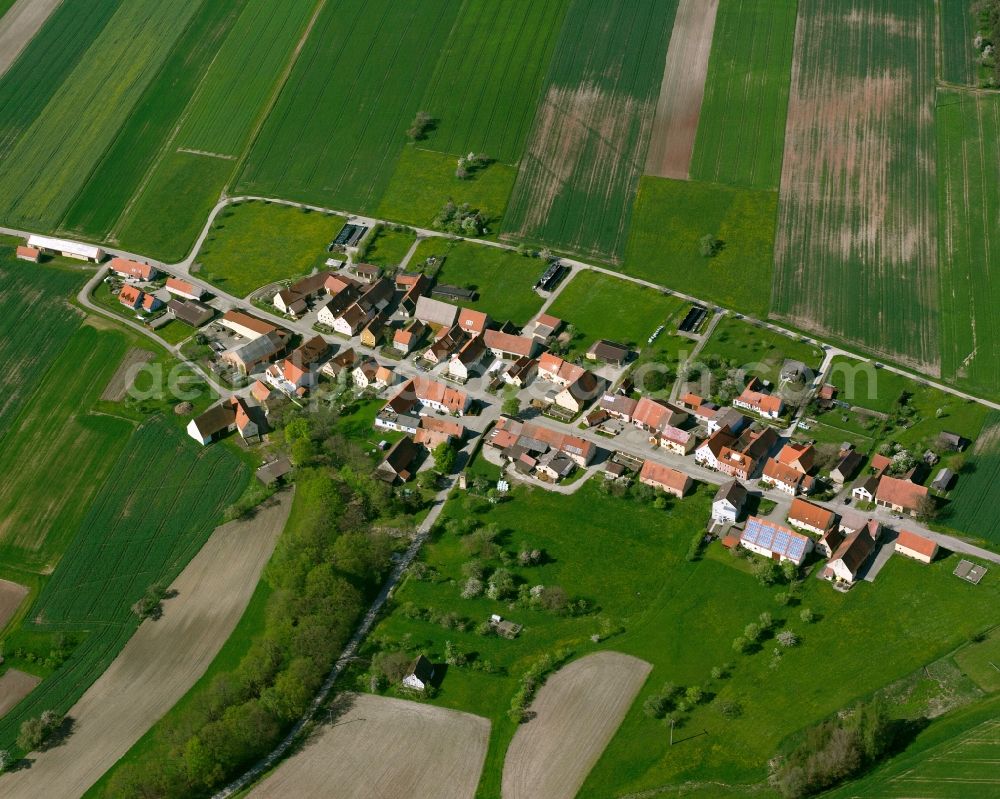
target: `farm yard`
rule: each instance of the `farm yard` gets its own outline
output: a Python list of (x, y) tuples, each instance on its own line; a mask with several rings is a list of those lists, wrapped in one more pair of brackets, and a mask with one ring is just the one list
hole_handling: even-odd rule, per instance
[(679, 0), (669, 45), (646, 158), (646, 174), (684, 180), (688, 180), (703, 96), (719, 0)]
[(246, 608), (261, 573), (286, 523), (292, 500), (286, 492), (249, 520), (231, 522), (216, 529), (202, 548), (169, 587), (173, 596), (165, 601), (162, 618), (142, 624), (110, 666), (71, 709), (75, 732), (65, 745), (37, 754), (31, 768), (3, 781), (6, 797), (81, 796), (195, 683), (223, 645)]
[(677, 0), (639, 0), (624, 7), (577, 0), (570, 5), (502, 227), (504, 236), (538, 242), (610, 262), (619, 262), (624, 247), (633, 198), (643, 169)]
[(55, 228), (97, 162), (118, 133), (121, 118), (131, 112), (168, 56), (170, 49), (201, 4), (182, 0), (144, 0), (121, 5), (55, 92), (42, 113), (24, 128), (19, 138), (6, 153), (4, 170), (0, 178), (0, 217), (10, 224), (45, 229)]
[(315, 267), (321, 267), (326, 257), (326, 247), (334, 238), (345, 220), (339, 216), (301, 209), (296, 207), (257, 201), (232, 204), (220, 212), (201, 249), (196, 255), (197, 276), (237, 296), (244, 296), (272, 282), (306, 275)]
[[(401, 5), (390, 0), (329, 2), (322, 11), (274, 107), (248, 156), (235, 188), (237, 192), (279, 196), (352, 211), (373, 211), (385, 191), (434, 66), (437, 43), (445, 39), (456, 17), (459, 4), (437, 0)], [(345, 114), (346, 109), (357, 109), (358, 113)]]
[(944, 378), (1000, 398), (1000, 331), (994, 321), (1000, 314), (1000, 269), (997, 252), (1000, 248), (1000, 226), (996, 223), (1000, 209), (1000, 96), (944, 90), (939, 92), (937, 107), (940, 290), (941, 372)]
[(770, 0), (764, 3), (751, 0), (719, 0), (712, 46), (690, 172), (691, 179), (758, 189), (778, 189), (780, 176), (796, 19), (797, 0)]
[(347, 694), (339, 698), (330, 723), (321, 725), (300, 751), (284, 762), (247, 795), (248, 799), (280, 799), (291, 796), (319, 796), (331, 785), (336, 785), (341, 799), (364, 799), (376, 795), (382, 799), (408, 799), (412, 797), (433, 796), (437, 799), (474, 799), (491, 727), (487, 720), (472, 715), (392, 698)]
[(530, 799), (541, 795), (549, 799), (574, 799), (589, 772), (613, 736), (652, 668), (649, 663), (620, 653), (605, 651), (594, 653), (563, 667), (546, 681), (529, 709), (534, 717), (519, 727), (508, 749), (504, 765), (501, 796), (505, 799)]
[[(736, 310), (765, 317), (770, 304), (773, 249), (778, 198), (775, 192), (733, 188), (716, 184), (671, 180), (647, 176), (641, 179), (621, 271), (702, 298), (716, 301)], [(722, 242), (720, 249), (710, 258), (701, 254), (700, 241), (707, 234)]]
[(828, 0), (800, 0), (784, 153), (776, 244), (772, 313), (793, 324), (894, 358), (904, 364), (936, 375), (939, 371), (937, 238), (934, 157), (935, 10), (933, 0), (864, 0), (850, 6)]
[(507, 164), (515, 164), (521, 155), (542, 85), (569, 2), (565, 0), (551, 0), (541, 3), (466, 0), (443, 47), (421, 105), (435, 121), (420, 146), (455, 155), (477, 152)]

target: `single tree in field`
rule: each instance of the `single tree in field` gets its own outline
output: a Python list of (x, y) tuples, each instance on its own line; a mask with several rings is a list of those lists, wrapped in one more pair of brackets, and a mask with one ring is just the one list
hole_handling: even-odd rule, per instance
[(422, 140), (424, 138), (433, 121), (433, 117), (425, 111), (418, 111), (415, 116), (413, 121), (407, 131), (407, 137), (412, 141)]
[(434, 448), (433, 453), (434, 462), (437, 470), (445, 474), (450, 473), (454, 467), (457, 454), (453, 446), (450, 442), (442, 442)]

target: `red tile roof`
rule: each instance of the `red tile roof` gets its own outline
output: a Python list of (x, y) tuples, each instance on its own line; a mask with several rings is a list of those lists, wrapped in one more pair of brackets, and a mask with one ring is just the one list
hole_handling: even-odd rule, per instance
[(810, 444), (796, 444), (788, 443), (782, 449), (777, 456), (777, 460), (782, 464), (796, 468), (803, 472), (808, 472), (813, 466), (815, 454), (815, 448)]
[(486, 346), (490, 349), (519, 356), (530, 356), (535, 346), (534, 340), (524, 337), (493, 330), (486, 330), (483, 335)]
[(886, 476), (882, 476), (879, 482), (876, 494), (876, 500), (908, 510), (916, 510), (920, 500), (928, 495), (928, 488), (908, 481)]
[(486, 313), (465, 308), (461, 308), (459, 312), (458, 323), (463, 330), (477, 334), (482, 333), (486, 328), (488, 321), (488, 317)]
[(127, 285), (122, 287), (118, 295), (119, 301), (122, 305), (133, 308), (137, 307), (141, 302), (144, 294), (138, 287)]
[(111, 260), (110, 269), (115, 272), (130, 277), (148, 280), (156, 270), (147, 264), (128, 259), (116, 257)]
[(166, 288), (177, 293), (200, 297), (202, 293), (201, 289), (186, 281), (173, 277), (169, 277), (166, 282)]
[(641, 481), (649, 481), (682, 493), (686, 491), (692, 480), (687, 474), (649, 459), (644, 461), (639, 477)]
[(791, 486), (798, 486), (802, 480), (803, 473), (787, 465), (780, 462), (773, 458), (769, 458), (765, 464), (763, 471), (763, 476), (777, 482)]
[(901, 530), (894, 544), (901, 546), (929, 557), (933, 557), (939, 547), (936, 542), (912, 532), (905, 530)]
[(40, 250), (36, 248), (21, 245), (16, 248), (16, 257), (18, 258), (36, 261), (40, 256)]
[(800, 522), (799, 526), (806, 526), (822, 530), (828, 530), (833, 526), (836, 516), (833, 512), (805, 500), (797, 498), (792, 501), (788, 516), (790, 523)]

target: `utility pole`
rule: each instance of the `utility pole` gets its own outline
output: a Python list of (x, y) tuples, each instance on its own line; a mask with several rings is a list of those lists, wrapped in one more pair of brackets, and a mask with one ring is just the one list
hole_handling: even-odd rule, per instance
[(672, 748), (673, 744), (673, 740), (674, 728), (675, 719), (671, 717), (670, 738), (670, 745)]

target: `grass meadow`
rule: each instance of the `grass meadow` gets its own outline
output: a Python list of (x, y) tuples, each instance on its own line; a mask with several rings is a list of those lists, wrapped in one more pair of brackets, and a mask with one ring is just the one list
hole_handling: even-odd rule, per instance
[[(762, 317), (766, 316), (770, 301), (773, 249), (778, 198), (775, 192), (734, 188), (726, 186), (645, 176), (640, 182), (622, 269), (626, 273), (747, 313)], [(708, 233), (723, 241), (723, 247), (713, 258), (700, 255), (699, 240)]]
[(943, 377), (994, 397), (1000, 397), (1000, 332), (994, 320), (1000, 316), (1000, 226), (996, 223), (1000, 210), (1000, 96), (943, 90), (939, 93), (936, 122), (938, 145), (938, 197), (940, 288), (941, 371)]
[(568, 4), (568, 0), (554, 0), (539, 3), (486, 0), (465, 0), (439, 57), (420, 108), (436, 119), (424, 146), (453, 155), (463, 155), (471, 151), (484, 154), (503, 163), (514, 164), (520, 157), (535, 111), (542, 84)]
[(936, 374), (940, 359), (934, 123), (935, 82), (935, 5), (933, 0), (864, 0), (848, 5), (817, 0), (799, 0), (799, 14), (784, 153), (776, 242), (772, 313), (795, 325), (895, 359), (912, 368)]
[(947, 83), (965, 86), (976, 85), (978, 68), (974, 60), (976, 53), (973, 43), (976, 32), (975, 21), (970, 0), (938, 0), (940, 33), (940, 78)]
[(777, 385), (779, 381), (781, 368), (786, 359), (798, 360), (817, 371), (823, 360), (823, 353), (817, 346), (727, 315), (717, 325), (699, 355), (699, 360), (706, 363), (713, 357), (739, 368), (746, 368), (748, 372)]
[[(446, 532), (437, 535), (421, 554), (430, 571), (426, 578), (408, 577), (366, 647), (369, 655), (376, 649), (422, 651), (440, 664), (445, 642), (497, 668), (496, 673), (453, 666), (447, 668), (433, 703), (483, 715), (493, 721), (491, 744), (478, 796), (497, 796), (504, 753), (516, 726), (505, 715), (522, 673), (542, 654), (567, 646), (579, 657), (595, 649), (612, 649), (641, 657), (655, 665), (651, 677), (579, 795), (588, 799), (651, 790), (707, 789), (719, 781), (743, 793), (764, 779), (764, 764), (788, 737), (810, 724), (943, 656), (993, 621), (989, 603), (998, 599), (998, 584), (969, 586), (951, 576), (954, 557), (929, 567), (899, 557), (889, 562), (875, 584), (863, 584), (845, 596), (812, 578), (799, 585), (800, 604), (784, 608), (773, 599), (781, 586), (763, 587), (750, 575), (747, 561), (734, 559), (715, 544), (695, 563), (683, 559), (693, 533), (703, 528), (713, 492), (706, 487), (661, 511), (635, 500), (606, 497), (591, 482), (569, 497), (518, 487), (510, 500), (490, 510), (460, 497), (450, 500), (443, 518), (470, 517), (500, 527), (499, 546), (514, 554), (525, 546), (545, 549), (546, 563), (535, 567), (510, 566), (520, 584), (560, 586), (573, 598), (585, 598), (592, 611), (575, 617), (522, 607), (510, 608), (486, 598), (461, 600), (462, 564), (471, 557), (461, 536)], [(710, 699), (693, 710), (674, 735), (678, 743), (671, 749), (665, 725), (643, 714), (642, 702), (666, 683), (701, 686)], [(736, 655), (729, 643), (763, 611), (800, 636), (801, 644), (775, 659), (770, 640), (751, 655)], [(526, 627), (516, 641), (480, 636), (471, 630), (491, 613), (499, 613)], [(472, 622), (469, 631), (452, 630), (412, 615), (414, 606), (438, 614), (451, 611)], [(742, 714), (728, 721), (718, 710), (723, 700), (739, 704)], [(712, 680), (710, 669), (731, 662), (730, 677)], [(852, 680), (817, 680), (816, 672), (827, 668)], [(811, 608), (819, 620), (809, 625), (798, 619), (801, 606)], [(621, 630), (595, 645), (589, 636), (602, 630)], [(864, 668), (875, 659), (879, 669)]]
[(614, 263), (620, 261), (626, 239), (632, 203), (643, 167), (676, 7), (676, 0), (637, 0), (624, 6), (581, 0), (574, 0), (568, 10), (503, 223), (503, 234)]
[(394, 230), (390, 228), (382, 227), (371, 242), (363, 260), (368, 263), (393, 268), (398, 266), (405, 257), (409, 250), (416, 240), (416, 236), (408, 230)]
[(283, 197), (353, 211), (374, 211), (388, 184), (406, 140), (405, 133), (417, 111), (441, 46), (456, 19), (460, 4), (443, 0), (427, 0), (418, 4), (401, 4), (386, 0), (343, 0), (326, 4), (252, 150), (237, 181), (237, 192)]
[(514, 167), (496, 162), (474, 172), (466, 179), (455, 178), (457, 162), (455, 156), (415, 147), (411, 143), (404, 148), (377, 210), (378, 216), (395, 221), (431, 228), (436, 215), (449, 200), (457, 204), (466, 203), (479, 210), (487, 226), (487, 237), (496, 237), (516, 174)]
[(140, 100), (145, 89), (166, 61), (174, 45), (201, 4), (183, 0), (145, 0), (121, 5), (54, 93), (50, 101), (9, 150), (0, 180), (0, 217), (17, 226), (47, 229), (55, 228), (107, 148), (112, 144), (122, 123)]
[(989, 541), (996, 546), (1000, 546), (1000, 523), (995, 512), (995, 500), (997, 489), (1000, 484), (1000, 414), (992, 413), (985, 422), (976, 443), (949, 498), (950, 502), (942, 517), (944, 523), (968, 535)]
[(516, 325), (523, 325), (540, 310), (544, 300), (531, 288), (544, 271), (544, 264), (540, 260), (519, 255), (511, 251), (460, 241), (452, 241), (441, 238), (428, 238), (420, 243), (409, 265), (411, 269), (417, 268), (431, 256), (444, 257), (443, 265), (437, 275), (437, 282), (475, 289), (478, 294), (477, 300), (467, 306), (487, 313), (494, 319), (501, 321), (509, 320)]
[(135, 109), (128, 117), (61, 221), (59, 228), (69, 233), (99, 239), (114, 231), (115, 226), (165, 147), (169, 145), (184, 110), (234, 23), (244, 0), (222, 0), (202, 3), (173, 48), (160, 70), (146, 88)]
[(721, 0), (717, 13), (704, 95), (690, 171), (691, 179), (775, 191), (779, 185), (798, 0), (772, 0), (762, 3), (751, 0)]
[(669, 326), (660, 337), (670, 335), (670, 322), (679, 322), (680, 311), (686, 312), (687, 304), (677, 298), (601, 273), (585, 270), (575, 274), (550, 307), (548, 312), (574, 326), (577, 332), (572, 345), (573, 352), (584, 353), (594, 341), (602, 338), (637, 348), (644, 348), (649, 337), (661, 324)]
[(303, 276), (309, 273), (314, 265), (321, 265), (326, 253), (326, 247), (334, 238), (345, 220), (341, 217), (263, 201), (250, 201), (227, 207), (216, 218), (212, 228), (196, 258), (198, 276), (237, 296), (244, 296), (261, 287), (275, 281)]

